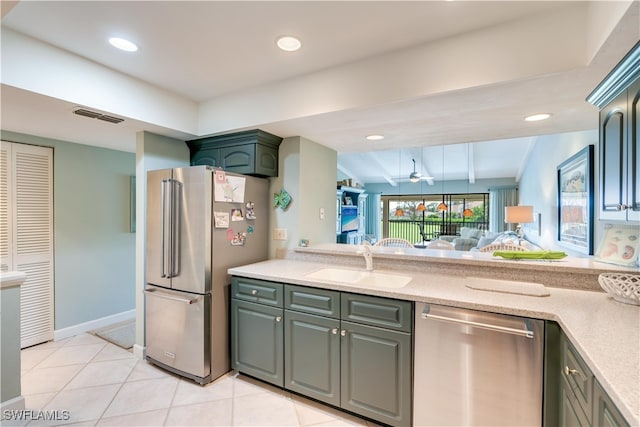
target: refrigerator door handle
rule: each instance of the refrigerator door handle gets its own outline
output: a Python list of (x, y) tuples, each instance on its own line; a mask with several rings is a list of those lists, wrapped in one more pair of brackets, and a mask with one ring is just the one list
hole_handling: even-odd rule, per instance
[(161, 200), (162, 206), (161, 211), (161, 243), (162, 247), (161, 278), (169, 278), (170, 274), (171, 258), (170, 254), (171, 240), (171, 212), (170, 205), (171, 201), (170, 180), (166, 179), (163, 179), (161, 185)]
[(430, 319), (447, 322), (460, 324), (468, 326), (475, 327), (498, 332), (521, 336), (528, 338), (534, 338), (534, 332), (528, 329), (525, 321), (524, 324), (525, 328), (524, 330), (512, 328), (489, 324), (459, 319), (437, 315), (432, 314), (423, 311), (421, 315), (421, 319)]
[(195, 298), (188, 299), (190, 298), (182, 298), (168, 295), (164, 293), (156, 291), (157, 290), (146, 289), (148, 290), (144, 290), (144, 294), (156, 296), (161, 298), (171, 300), (185, 303), (190, 305), (195, 303), (199, 300), (200, 296), (196, 296)]
[(170, 277), (177, 277), (180, 273), (180, 263), (181, 259), (180, 252), (180, 211), (181, 213), (180, 204), (182, 199), (181, 192), (181, 183), (174, 179), (170, 179), (171, 197), (171, 203), (170, 207), (171, 211), (170, 225), (171, 229), (171, 260)]

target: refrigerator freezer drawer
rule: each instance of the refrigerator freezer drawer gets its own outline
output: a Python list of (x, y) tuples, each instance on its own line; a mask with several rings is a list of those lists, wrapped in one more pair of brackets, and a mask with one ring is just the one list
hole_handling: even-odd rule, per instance
[(169, 290), (148, 285), (145, 291), (146, 299), (146, 354), (148, 359), (180, 374), (201, 383), (206, 382), (211, 371), (210, 350), (210, 344), (211, 294), (200, 295)]

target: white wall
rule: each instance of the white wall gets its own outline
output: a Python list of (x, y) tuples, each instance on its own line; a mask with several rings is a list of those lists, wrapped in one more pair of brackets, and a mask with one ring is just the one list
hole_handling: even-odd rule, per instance
[[(525, 169), (519, 183), (519, 204), (524, 205), (534, 205), (534, 214), (541, 213), (541, 222), (542, 234), (538, 236), (537, 225), (525, 224), (523, 228), (528, 240), (546, 249), (557, 250), (562, 250), (572, 255), (584, 256), (584, 255), (560, 244), (557, 239), (557, 230), (558, 224), (557, 217), (558, 199), (557, 186), (557, 166), (586, 146), (592, 144), (594, 145), (594, 183), (597, 183), (598, 171), (598, 130), (594, 130), (536, 137), (535, 145), (531, 152)], [(596, 223), (594, 241), (596, 250), (600, 229), (599, 231)], [(598, 184), (594, 188), (595, 201), (594, 206), (598, 205), (597, 200)], [(594, 218), (597, 218), (597, 212), (594, 212)]]

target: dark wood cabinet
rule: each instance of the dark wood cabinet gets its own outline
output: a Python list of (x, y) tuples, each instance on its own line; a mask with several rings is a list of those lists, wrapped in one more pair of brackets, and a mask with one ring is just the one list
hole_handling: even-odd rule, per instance
[(282, 138), (258, 129), (210, 137), (187, 141), (190, 151), (190, 165), (207, 165), (221, 168), (227, 171), (248, 175), (253, 175), (263, 177), (274, 177), (278, 175), (278, 148)]
[(640, 155), (638, 146), (640, 139), (640, 41), (586, 99), (600, 109), (599, 122), (599, 184), (599, 220), (640, 221)]

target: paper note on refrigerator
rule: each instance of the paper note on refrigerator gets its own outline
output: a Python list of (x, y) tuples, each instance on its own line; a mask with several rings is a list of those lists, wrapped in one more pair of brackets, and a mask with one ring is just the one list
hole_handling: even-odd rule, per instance
[(215, 191), (214, 200), (217, 202), (222, 202), (243, 203), (244, 201), (245, 185), (246, 179), (243, 177), (232, 176), (226, 175), (224, 182), (219, 182), (216, 179), (215, 186)]

